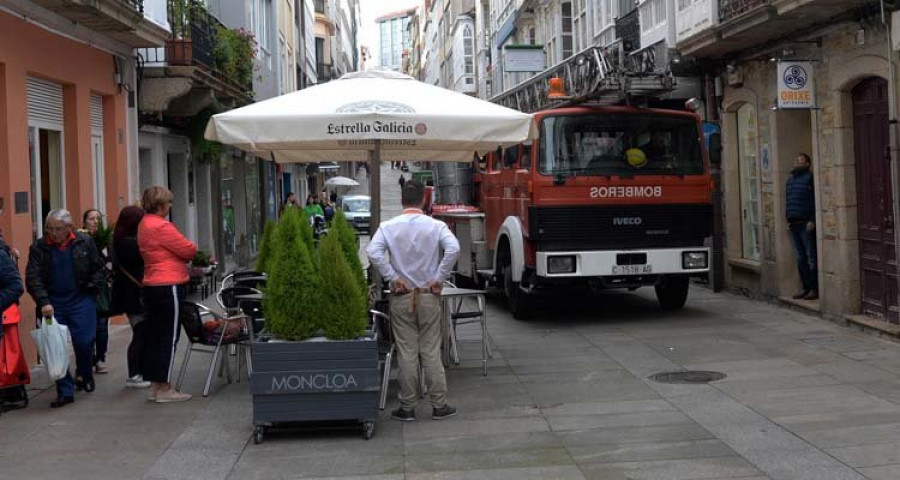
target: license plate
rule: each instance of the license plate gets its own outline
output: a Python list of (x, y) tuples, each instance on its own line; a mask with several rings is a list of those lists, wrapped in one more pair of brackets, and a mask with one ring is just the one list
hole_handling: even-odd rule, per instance
[(612, 274), (617, 275), (633, 275), (648, 274), (652, 273), (652, 266), (648, 264), (644, 265), (616, 265), (612, 266)]

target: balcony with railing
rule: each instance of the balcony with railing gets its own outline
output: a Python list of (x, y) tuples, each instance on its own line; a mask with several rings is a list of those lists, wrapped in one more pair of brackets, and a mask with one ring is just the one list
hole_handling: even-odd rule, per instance
[[(142, 96), (141, 110), (154, 111), (165, 111), (173, 99), (197, 89), (214, 92), (215, 97), (232, 99), (237, 104), (249, 103), (252, 99), (254, 67), (253, 59), (256, 53), (256, 43), (251, 33), (242, 29), (229, 29), (210, 13), (200, 0), (168, 0), (168, 18), (172, 31), (163, 48), (137, 49), (141, 60), (143, 77), (151, 93)], [(145, 99), (157, 98), (161, 101), (144, 103)], [(181, 88), (172, 88), (172, 84), (178, 84)], [(159, 92), (151, 91), (156, 87), (160, 88)]]
[(161, 45), (168, 34), (165, 28), (145, 18), (145, 3), (155, 5), (157, 1), (161, 4), (166, 0), (107, 0), (103, 1), (91, 0), (33, 0), (34, 3), (54, 12), (78, 25), (106, 35), (131, 47), (137, 48)]
[(770, 0), (719, 0), (718, 11), (718, 15), (721, 22), (725, 23), (740, 16), (768, 6), (771, 4)]
[(700, 57), (721, 57), (736, 51), (764, 46), (769, 42), (787, 38), (807, 28), (816, 28), (826, 24), (855, 19), (867, 14), (864, 10), (878, 3), (865, 0), (702, 0), (689, 6), (676, 9), (676, 22), (678, 34), (678, 48), (682, 54)]

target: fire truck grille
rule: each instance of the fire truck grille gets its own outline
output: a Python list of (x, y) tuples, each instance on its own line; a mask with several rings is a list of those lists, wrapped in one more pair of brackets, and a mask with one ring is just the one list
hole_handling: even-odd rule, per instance
[(529, 211), (530, 236), (537, 241), (539, 250), (545, 251), (596, 250), (650, 248), (674, 248), (702, 246), (705, 238), (711, 235), (712, 225), (712, 205), (647, 205), (643, 206), (590, 206), (568, 207), (531, 207)]

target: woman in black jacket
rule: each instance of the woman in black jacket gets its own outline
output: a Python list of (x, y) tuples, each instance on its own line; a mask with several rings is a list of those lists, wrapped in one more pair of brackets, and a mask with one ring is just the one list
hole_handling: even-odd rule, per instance
[(110, 309), (112, 315), (126, 314), (133, 332), (132, 339), (127, 351), (128, 377), (125, 384), (126, 388), (148, 388), (151, 382), (143, 380), (141, 360), (146, 343), (146, 334), (145, 311), (141, 296), (141, 284), (144, 273), (144, 263), (139, 251), (137, 240), (137, 228), (144, 215), (144, 210), (136, 206), (127, 206), (120, 212), (115, 226), (111, 251), (114, 278), (112, 288)]

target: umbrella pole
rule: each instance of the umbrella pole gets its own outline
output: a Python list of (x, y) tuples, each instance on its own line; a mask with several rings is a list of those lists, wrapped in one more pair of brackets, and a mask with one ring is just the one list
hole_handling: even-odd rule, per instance
[[(374, 150), (371, 152), (369, 162), (369, 184), (370, 206), (370, 238), (380, 226), (381, 210), (381, 185), (380, 181), (381, 153), (381, 140), (375, 140)], [(384, 297), (382, 288), (382, 279), (379, 270), (372, 265), (372, 279), (376, 289), (375, 298), (381, 301)]]
[(370, 153), (370, 165), (369, 182), (370, 200), (371, 204), (370, 229), (373, 234), (380, 224), (381, 210), (381, 188), (380, 177), (381, 155), (381, 140), (375, 140), (374, 150)]

